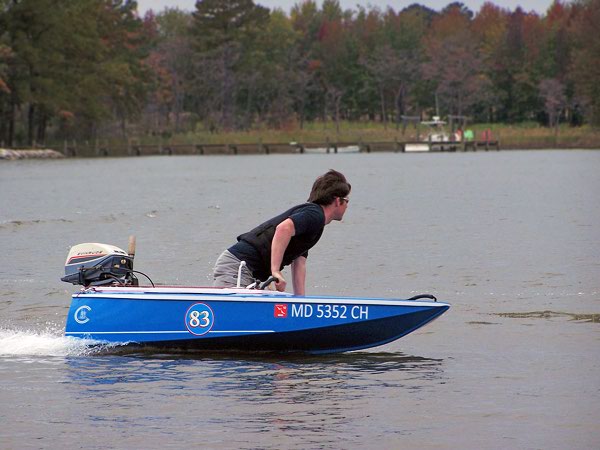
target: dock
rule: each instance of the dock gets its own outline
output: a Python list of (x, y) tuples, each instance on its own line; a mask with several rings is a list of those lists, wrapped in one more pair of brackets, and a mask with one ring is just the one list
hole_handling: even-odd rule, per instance
[(499, 141), (456, 141), (434, 142), (412, 141), (378, 141), (338, 142), (330, 140), (323, 142), (299, 143), (295, 142), (285, 143), (236, 143), (214, 144), (197, 143), (193, 144), (146, 144), (130, 143), (118, 145), (79, 143), (75, 141), (71, 142), (65, 142), (62, 149), (55, 148), (51, 151), (21, 150), (17, 151), (5, 150), (0, 159), (7, 159), (10, 154), (14, 160), (16, 154), (22, 154), (29, 158), (34, 157), (38, 158), (63, 156), (68, 158), (81, 157), (85, 158), (94, 157), (126, 157), (168, 155), (206, 155), (303, 154), (372, 153), (383, 152), (408, 153), (417, 152), (430, 153), (443, 152), (458, 152), (500, 150)]
[(424, 142), (410, 141), (336, 142), (332, 141), (307, 143), (238, 143), (216, 144), (141, 144), (93, 147), (76, 145), (65, 146), (62, 153), (67, 157), (92, 157), (125, 156), (176, 155), (216, 155), (285, 154), (319, 154), (394, 152), (410, 152), (410, 146), (419, 144), (428, 146), (425, 152), (455, 152), (500, 150), (500, 141), (494, 141), (472, 141)]

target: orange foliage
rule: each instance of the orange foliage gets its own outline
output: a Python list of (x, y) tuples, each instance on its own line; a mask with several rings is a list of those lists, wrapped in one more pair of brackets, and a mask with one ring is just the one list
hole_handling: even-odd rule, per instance
[(332, 21), (324, 20), (321, 26), (319, 31), (318, 38), (324, 45), (330, 45), (335, 46), (342, 35), (343, 29), (341, 22), (336, 20)]
[(550, 7), (547, 12), (546, 16), (546, 20), (550, 26), (556, 23), (563, 23), (568, 15), (568, 11), (560, 1), (556, 0)]
[(9, 93), (11, 92), (9, 88), (4, 81), (0, 78), (0, 91), (7, 93)]
[(172, 102), (174, 97), (172, 89), (173, 78), (168, 70), (165, 66), (166, 64), (163, 56), (156, 52), (153, 52), (144, 62), (145, 65), (151, 68), (155, 78), (156, 87), (154, 93), (154, 97), (158, 103), (168, 103)]
[(463, 14), (461, 14), (459, 8), (452, 8), (449, 12), (434, 19), (432, 23), (432, 31), (430, 34), (431, 38), (442, 41), (447, 38), (453, 36), (470, 27), (469, 19)]
[(376, 10), (371, 10), (367, 15), (365, 21), (361, 25), (361, 27), (358, 31), (362, 38), (362, 40), (367, 41), (372, 36), (378, 33), (380, 29), (381, 25), (381, 20), (379, 12)]
[(62, 110), (58, 112), (58, 116), (62, 119), (66, 121), (70, 121), (74, 119), (75, 118), (75, 114), (73, 112), (65, 110)]
[(507, 19), (510, 13), (507, 9), (503, 9), (487, 1), (481, 8), (479, 12), (472, 22), (471, 28), (480, 43), (480, 47), (486, 57), (491, 57), (502, 43), (506, 32), (507, 23)]
[(526, 48), (529, 61), (536, 59), (539, 57), (544, 39), (543, 39), (545, 32), (540, 16), (536, 13), (531, 12), (525, 14), (523, 20), (522, 32), (523, 40)]
[(315, 71), (320, 69), (322, 65), (322, 61), (313, 59), (308, 62), (308, 70), (311, 71)]

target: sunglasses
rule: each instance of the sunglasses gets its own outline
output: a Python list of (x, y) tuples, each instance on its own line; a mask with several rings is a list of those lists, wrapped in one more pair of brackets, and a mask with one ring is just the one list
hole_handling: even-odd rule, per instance
[(339, 197), (341, 201), (342, 200), (346, 202), (347, 205), (349, 203), (350, 199), (347, 197)]

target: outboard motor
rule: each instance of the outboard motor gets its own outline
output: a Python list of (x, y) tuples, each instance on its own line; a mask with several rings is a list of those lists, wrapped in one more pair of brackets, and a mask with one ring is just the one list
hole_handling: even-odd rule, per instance
[(129, 254), (116, 246), (98, 243), (84, 243), (73, 246), (70, 250), (65, 265), (65, 276), (60, 280), (77, 285), (90, 286), (96, 286), (113, 284), (138, 286), (138, 281), (133, 272), (133, 261), (135, 249)]

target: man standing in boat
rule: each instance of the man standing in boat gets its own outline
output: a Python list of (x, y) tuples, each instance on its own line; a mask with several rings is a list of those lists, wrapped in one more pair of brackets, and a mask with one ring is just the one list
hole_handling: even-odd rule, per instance
[(342, 173), (331, 170), (315, 180), (307, 203), (300, 204), (269, 220), (237, 238), (238, 242), (223, 252), (217, 260), (214, 269), (214, 287), (235, 287), (238, 283), (238, 273), (241, 262), (245, 262), (241, 269), (240, 285), (244, 287), (253, 283), (256, 279), (264, 281), (270, 276), (274, 276), (278, 281), (275, 286), (278, 291), (285, 291), (287, 283), (281, 273), (284, 267), (291, 264), (293, 289), (296, 295), (305, 295), (306, 263), (308, 252), (319, 240), (325, 226), (334, 220), (341, 221), (348, 206), (351, 187)]

